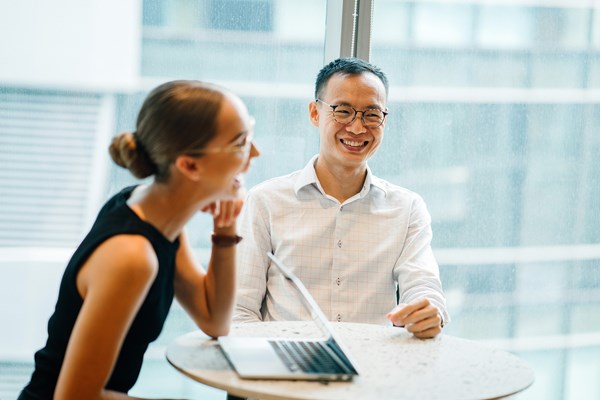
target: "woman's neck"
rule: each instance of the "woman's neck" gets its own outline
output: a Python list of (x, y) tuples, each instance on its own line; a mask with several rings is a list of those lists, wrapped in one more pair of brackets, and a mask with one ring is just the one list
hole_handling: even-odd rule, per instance
[(173, 241), (178, 237), (187, 223), (202, 207), (201, 202), (193, 199), (197, 194), (191, 193), (182, 185), (177, 185), (173, 182), (165, 183), (159, 183), (155, 182), (148, 185), (143, 185), (136, 188), (127, 202), (128, 206), (143, 220), (151, 224), (163, 234), (168, 240)]

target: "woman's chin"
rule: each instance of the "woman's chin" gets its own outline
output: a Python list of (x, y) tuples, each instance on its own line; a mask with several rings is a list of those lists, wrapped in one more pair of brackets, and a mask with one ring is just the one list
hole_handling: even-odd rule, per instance
[(242, 190), (244, 186), (244, 182), (243, 175), (239, 174), (241, 175), (237, 175), (233, 180), (233, 181), (232, 185), (235, 190), (238, 191)]
[(224, 191), (221, 197), (221, 200), (234, 200), (244, 196), (245, 195), (245, 191), (243, 179), (241, 176), (236, 176), (227, 190)]

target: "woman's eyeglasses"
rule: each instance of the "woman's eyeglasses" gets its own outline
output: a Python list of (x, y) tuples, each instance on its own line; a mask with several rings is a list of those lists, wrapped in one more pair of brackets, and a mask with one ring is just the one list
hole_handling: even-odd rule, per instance
[(197, 156), (209, 154), (220, 153), (244, 153), (244, 155), (248, 155), (252, 146), (254, 133), (253, 128), (254, 128), (255, 121), (252, 117), (249, 124), (251, 128), (247, 131), (242, 133), (236, 140), (236, 141), (226, 146), (218, 147), (204, 148), (199, 150), (186, 153), (188, 155), (193, 156)]

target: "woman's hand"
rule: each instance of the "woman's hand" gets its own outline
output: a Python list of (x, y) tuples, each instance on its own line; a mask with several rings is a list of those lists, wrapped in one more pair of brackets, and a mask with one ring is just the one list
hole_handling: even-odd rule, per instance
[(210, 205), (202, 209), (203, 212), (207, 212), (213, 215), (214, 223), (215, 228), (228, 228), (234, 226), (237, 218), (241, 211), (243, 204), (243, 199), (240, 198), (232, 200), (222, 200), (211, 203)]

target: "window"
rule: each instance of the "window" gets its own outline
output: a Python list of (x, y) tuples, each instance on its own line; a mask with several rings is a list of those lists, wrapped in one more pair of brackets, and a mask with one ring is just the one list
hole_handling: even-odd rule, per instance
[[(424, 196), (433, 218), (434, 246), (453, 319), (445, 333), (484, 341), (516, 352), (530, 362), (536, 372), (536, 384), (517, 398), (538, 400), (600, 398), (599, 369), (600, 343), (600, 217), (600, 4), (585, 0), (490, 1), (486, 0), (374, 0), (371, 28), (356, 36), (354, 44), (387, 73), (391, 85), (385, 142), (370, 164), (375, 174)], [(225, 85), (243, 97), (257, 122), (255, 139), (263, 153), (250, 170), (248, 185), (301, 168), (318, 149), (318, 135), (308, 122), (307, 103), (312, 99), (315, 75), (336, 47), (346, 53), (351, 41), (328, 31), (342, 18), (331, 11), (338, 2), (325, 0), (143, 0), (136, 2), (97, 0), (78, 5), (62, 0), (49, 4), (25, 0), (0, 7), (0, 33), (11, 40), (0, 41), (0, 305), (0, 345), (0, 398), (13, 398), (30, 376), (33, 352), (43, 345), (61, 274), (73, 249), (85, 234), (104, 199), (135, 179), (111, 163), (105, 150), (113, 134), (132, 129), (142, 101), (149, 90), (165, 80), (184, 78), (212, 81)], [(131, 395), (224, 398), (223, 392), (195, 383), (173, 370), (164, 360), (164, 347), (181, 333), (195, 329), (188, 316), (175, 304), (160, 339), (150, 348), (139, 380)], [(203, 264), (208, 257), (210, 218), (198, 215), (187, 230)], [(371, 10), (359, 9), (358, 25), (369, 19)]]
[[(120, 131), (133, 129), (140, 105), (149, 90), (165, 80), (187, 78), (221, 83), (242, 96), (257, 121), (256, 140), (263, 152), (277, 157), (278, 172), (292, 171), (302, 166), (317, 149), (318, 137), (307, 124), (306, 103), (312, 99), (314, 77), (323, 64), (326, 2), (319, 0), (292, 2), (279, 0), (229, 1), (146, 0), (142, 2), (96, 1), (77, 6), (62, 0), (50, 6), (27, 0), (0, 12), (0, 33), (16, 40), (0, 43), (3, 64), (0, 70), (0, 167), (0, 265), (0, 322), (5, 328), (0, 333), (0, 398), (13, 398), (30, 377), (34, 352), (44, 345), (47, 321), (55, 303), (60, 276), (72, 251), (89, 228), (104, 200), (122, 187), (135, 181), (128, 172), (111, 164), (106, 151), (110, 138)], [(189, 318), (176, 304), (159, 339), (149, 350), (140, 379), (132, 395), (222, 398), (225, 393), (196, 384), (175, 371), (164, 360), (164, 347), (179, 334), (195, 329)], [(207, 216), (198, 216), (188, 229), (201, 261), (206, 264), (212, 223)], [(271, 176), (273, 159), (258, 159), (247, 180), (250, 186)]]
[(423, 195), (433, 216), (434, 250), (438, 260), (453, 322), (444, 330), (448, 334), (484, 340), (516, 352), (530, 362), (536, 372), (536, 383), (517, 398), (532, 399), (567, 399), (590, 398), (600, 395), (600, 386), (584, 377), (600, 371), (589, 359), (600, 356), (600, 324), (592, 316), (600, 312), (599, 293), (600, 264), (599, 147), (600, 100), (596, 76), (599, 50), (596, 40), (599, 8), (587, 2), (529, 1), (525, 2), (453, 1), (377, 1), (374, 5), (371, 61), (385, 69), (390, 78), (390, 113), (384, 146), (370, 165), (384, 177)]

